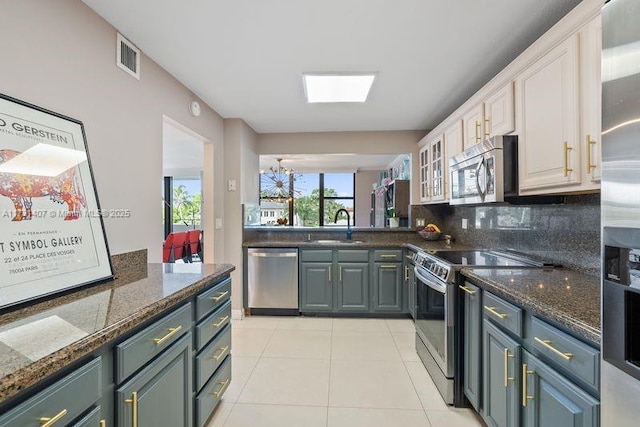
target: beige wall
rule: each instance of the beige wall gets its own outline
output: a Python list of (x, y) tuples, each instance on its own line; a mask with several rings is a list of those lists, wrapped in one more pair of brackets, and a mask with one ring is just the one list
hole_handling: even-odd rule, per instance
[(356, 221), (355, 223), (357, 227), (366, 227), (370, 226), (370, 214), (371, 204), (370, 195), (373, 190), (372, 185), (373, 183), (377, 183), (379, 174), (380, 171), (358, 171), (355, 176), (355, 183), (356, 203), (355, 207), (356, 211)]
[[(232, 274), (233, 293), (232, 304), (235, 318), (239, 318), (243, 300), (243, 252), (242, 247), (243, 223), (242, 204), (258, 202), (258, 176), (259, 164), (256, 149), (258, 135), (241, 119), (225, 119), (224, 123), (225, 139), (224, 169), (225, 191), (225, 243), (224, 247), (225, 261), (235, 265), (236, 269)], [(234, 180), (236, 185), (236, 191), (229, 191), (227, 185), (230, 180)]]
[[(202, 116), (193, 119), (188, 113), (187, 104), (197, 98), (174, 78), (143, 54), (141, 60), (141, 81), (134, 79), (115, 66), (116, 30), (79, 0), (61, 0), (53, 1), (22, 0), (3, 2), (0, 18), (0, 38), (2, 42), (0, 73), (0, 92), (80, 120), (84, 123), (98, 193), (102, 207), (131, 209), (131, 219), (105, 219), (107, 238), (113, 254), (148, 247), (150, 261), (160, 261), (163, 236), (161, 214), (162, 150), (162, 125), (164, 114), (210, 141), (212, 145), (205, 153), (211, 163), (217, 165), (212, 177), (215, 188), (209, 192), (213, 217), (222, 217), (224, 204), (222, 188), (223, 124), (221, 117), (202, 103)], [(216, 260), (222, 261), (223, 229), (207, 236), (207, 245), (215, 245)]]

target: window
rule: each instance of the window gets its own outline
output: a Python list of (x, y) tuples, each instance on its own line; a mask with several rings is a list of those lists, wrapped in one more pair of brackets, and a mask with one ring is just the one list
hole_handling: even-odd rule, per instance
[[(345, 209), (349, 214), (351, 225), (355, 225), (354, 213), (355, 199), (355, 174), (351, 173), (296, 173), (290, 188), (293, 197), (285, 201), (267, 196), (266, 192), (260, 191), (260, 205), (263, 210), (272, 207), (279, 210), (279, 218), (287, 218), (289, 224), (297, 226), (316, 226), (333, 225), (336, 212), (340, 209)], [(268, 179), (261, 174), (260, 179), (261, 189), (271, 184)], [(343, 212), (336, 223), (343, 226), (347, 224), (347, 217)], [(267, 222), (263, 220), (261, 224), (274, 224), (274, 221)]]

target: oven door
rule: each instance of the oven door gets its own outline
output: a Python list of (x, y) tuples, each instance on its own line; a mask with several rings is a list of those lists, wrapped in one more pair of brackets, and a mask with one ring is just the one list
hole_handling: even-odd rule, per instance
[(438, 365), (445, 377), (453, 378), (454, 372), (453, 307), (454, 293), (451, 292), (451, 286), (441, 281), (417, 265), (414, 270), (416, 278), (417, 294), (417, 305), (415, 325), (416, 331)]

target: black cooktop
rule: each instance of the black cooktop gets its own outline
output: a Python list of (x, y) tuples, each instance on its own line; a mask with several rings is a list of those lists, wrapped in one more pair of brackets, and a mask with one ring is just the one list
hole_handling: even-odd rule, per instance
[(447, 262), (455, 266), (477, 266), (500, 267), (529, 267), (536, 264), (516, 259), (504, 254), (489, 251), (477, 250), (454, 250), (452, 251), (428, 251), (431, 255)]

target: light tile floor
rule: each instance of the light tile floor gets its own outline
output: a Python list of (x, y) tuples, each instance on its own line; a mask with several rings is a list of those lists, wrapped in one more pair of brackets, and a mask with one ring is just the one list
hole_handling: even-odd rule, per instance
[(454, 409), (445, 405), (435, 386), (415, 352), (414, 345), (414, 325), (410, 319), (364, 319), (285, 317), (253, 317), (233, 322), (232, 345), (232, 382), (207, 427), (284, 427), (288, 426), (323, 427), (370, 427), (385, 426), (463, 427), (484, 426), (478, 415), (470, 409)]

